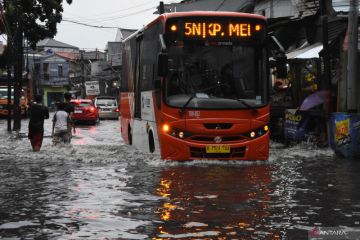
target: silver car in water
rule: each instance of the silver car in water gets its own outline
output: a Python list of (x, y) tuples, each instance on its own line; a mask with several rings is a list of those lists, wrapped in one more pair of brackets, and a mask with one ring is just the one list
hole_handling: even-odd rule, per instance
[(94, 103), (95, 105), (98, 109), (99, 113), (99, 117), (102, 119), (118, 119), (119, 115), (119, 111), (118, 102), (117, 102), (115, 97), (111, 97), (106, 96), (102, 97), (97, 97), (94, 99)]

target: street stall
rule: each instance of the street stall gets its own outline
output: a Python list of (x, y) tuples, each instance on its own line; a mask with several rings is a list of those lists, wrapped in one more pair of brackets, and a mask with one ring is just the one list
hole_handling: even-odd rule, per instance
[(323, 123), (326, 122), (326, 111), (328, 100), (328, 92), (319, 88), (322, 86), (321, 77), (321, 66), (319, 56), (322, 46), (321, 42), (312, 45), (306, 44), (286, 54), (288, 66), (288, 74), (286, 79), (275, 79), (273, 82), (273, 93), (271, 97), (272, 120), (272, 129), (276, 138), (281, 138), (286, 142), (291, 142), (310, 141), (320, 145), (327, 145), (326, 134), (326, 128)]

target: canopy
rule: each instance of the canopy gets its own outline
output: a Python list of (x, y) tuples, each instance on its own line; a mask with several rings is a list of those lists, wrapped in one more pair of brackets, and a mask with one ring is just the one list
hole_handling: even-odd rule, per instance
[(322, 43), (317, 43), (304, 47), (298, 48), (293, 51), (286, 54), (288, 60), (293, 59), (306, 59), (319, 58), (319, 53), (323, 48), (323, 47)]

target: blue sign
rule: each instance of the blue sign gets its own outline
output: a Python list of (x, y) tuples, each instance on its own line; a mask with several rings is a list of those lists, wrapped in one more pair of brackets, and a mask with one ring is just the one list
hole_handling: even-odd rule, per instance
[(335, 152), (340, 154), (345, 157), (352, 157), (360, 155), (360, 114), (352, 114), (337, 112), (339, 113), (333, 113), (331, 117), (330, 130), (330, 146)]
[(309, 119), (309, 116), (307, 112), (299, 111), (296, 110), (298, 109), (286, 109), (285, 112), (284, 136), (286, 140), (287, 139), (298, 141), (302, 141), (305, 140), (306, 127)]

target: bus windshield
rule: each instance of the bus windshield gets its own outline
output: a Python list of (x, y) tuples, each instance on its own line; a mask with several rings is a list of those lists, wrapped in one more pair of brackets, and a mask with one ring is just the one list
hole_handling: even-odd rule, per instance
[[(0, 99), (7, 99), (8, 97), (8, 92), (7, 88), (0, 88)], [(15, 89), (11, 88), (11, 99), (14, 99), (14, 90)], [(25, 99), (24, 93), (23, 89), (21, 93), (22, 94), (21, 99)]]
[[(0, 99), (7, 99), (8, 97), (8, 92), (7, 88), (0, 88)], [(11, 99), (14, 99), (14, 89), (11, 89)]]
[(266, 52), (261, 47), (233, 45), (224, 43), (215, 45), (195, 45), (191, 44), (179, 46), (172, 46), (168, 47), (169, 67), (165, 90), (165, 100), (168, 105), (174, 107), (183, 107), (185, 103), (187, 108), (208, 109), (233, 109), (256, 108), (266, 105), (267, 101), (267, 86), (265, 60)]

